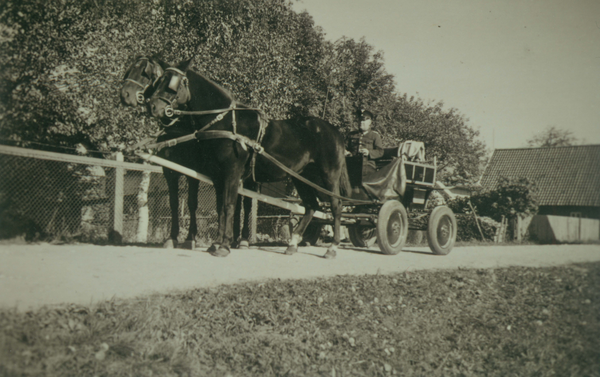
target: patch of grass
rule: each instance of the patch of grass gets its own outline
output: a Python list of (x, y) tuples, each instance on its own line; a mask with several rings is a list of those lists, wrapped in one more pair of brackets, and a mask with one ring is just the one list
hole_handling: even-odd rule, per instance
[(341, 276), (326, 279), (271, 281), (222, 286), (167, 295), (157, 295), (137, 300), (109, 301), (88, 307), (67, 306), (24, 313), (0, 311), (0, 375), (29, 376), (158, 376), (300, 376), (311, 375), (342, 376), (480, 376), (546, 376), (600, 376), (600, 262), (555, 268), (512, 268), (489, 270), (423, 271), (389, 275)]

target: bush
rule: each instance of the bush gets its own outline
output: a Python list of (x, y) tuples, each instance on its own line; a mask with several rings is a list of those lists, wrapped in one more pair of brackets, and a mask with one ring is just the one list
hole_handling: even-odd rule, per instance
[[(457, 226), (457, 241), (461, 241), (465, 242), (472, 241), (481, 241), (481, 236), (475, 219), (472, 214), (456, 214)], [(498, 228), (502, 225), (489, 217), (479, 217), (479, 225), (486, 241), (493, 241)]]
[(501, 177), (494, 189), (482, 191), (474, 194), (470, 197), (461, 197), (448, 201), (448, 206), (457, 214), (463, 213), (468, 214), (472, 213), (471, 204), (479, 217), (488, 217), (498, 222), (502, 221), (503, 216), (508, 219), (513, 219), (518, 216), (525, 217), (533, 215), (537, 213), (538, 209), (535, 183), (527, 178), (516, 178), (516, 179)]

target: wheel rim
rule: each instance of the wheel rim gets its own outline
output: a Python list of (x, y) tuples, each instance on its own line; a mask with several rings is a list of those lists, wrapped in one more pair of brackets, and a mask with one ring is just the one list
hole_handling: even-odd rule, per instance
[(451, 220), (449, 216), (443, 216), (440, 220), (438, 224), (436, 232), (438, 244), (443, 248), (448, 247), (452, 240), (453, 229), (453, 225)]
[(389, 244), (393, 247), (396, 246), (402, 242), (402, 235), (403, 223), (402, 218), (399, 212), (395, 211), (390, 217), (387, 226), (387, 236)]

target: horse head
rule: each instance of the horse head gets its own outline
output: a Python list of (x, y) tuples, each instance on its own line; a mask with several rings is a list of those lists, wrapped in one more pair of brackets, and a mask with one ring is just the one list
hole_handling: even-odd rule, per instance
[(160, 120), (164, 125), (171, 124), (176, 119), (178, 115), (177, 111), (186, 109), (192, 111), (212, 110), (229, 107), (233, 100), (231, 96), (227, 91), (211, 80), (189, 69), (192, 59), (181, 62), (173, 67), (168, 67), (162, 76), (155, 85), (155, 89), (148, 101), (149, 110), (152, 115)]
[(129, 67), (124, 76), (124, 83), (120, 92), (121, 102), (127, 106), (135, 106), (144, 104), (148, 90), (163, 74), (168, 65), (155, 57), (149, 57), (143, 56), (137, 58), (135, 62)]

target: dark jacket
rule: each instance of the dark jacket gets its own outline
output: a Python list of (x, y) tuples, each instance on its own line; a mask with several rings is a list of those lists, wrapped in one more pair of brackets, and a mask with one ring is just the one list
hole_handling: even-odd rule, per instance
[(365, 156), (365, 160), (363, 165), (366, 164), (370, 165), (375, 169), (375, 164), (372, 160), (380, 158), (383, 156), (384, 152), (381, 136), (378, 132), (371, 130), (364, 134), (360, 130), (351, 132), (348, 136), (347, 149), (352, 155), (359, 155), (358, 148), (366, 148), (369, 152), (369, 157)]

